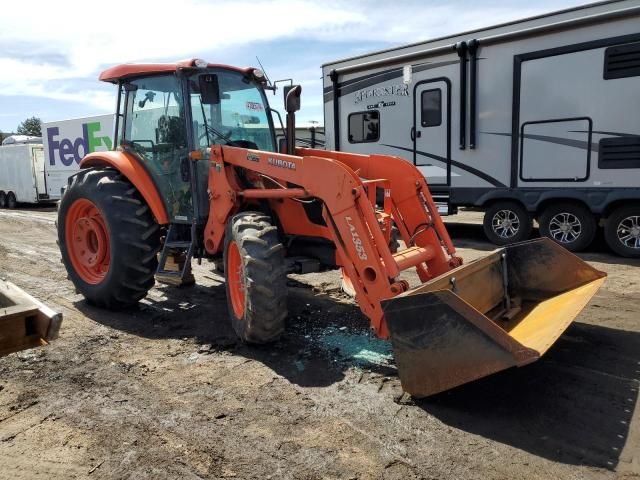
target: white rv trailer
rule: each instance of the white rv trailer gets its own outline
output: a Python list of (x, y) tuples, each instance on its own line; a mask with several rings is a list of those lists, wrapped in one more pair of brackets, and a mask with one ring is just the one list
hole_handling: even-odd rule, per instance
[(0, 146), (0, 208), (15, 208), (18, 203), (37, 203), (50, 201), (49, 197), (46, 192), (46, 186), (44, 153), (42, 144), (16, 142)]
[(534, 218), (539, 222), (541, 233), (576, 251), (590, 245), (599, 222), (604, 223), (606, 241), (617, 254), (640, 257), (640, 0), (620, 0), (599, 2), (505, 24), (323, 64), (326, 140), (327, 148), (359, 153), (381, 153), (401, 156), (419, 166), (437, 199), (444, 201), (450, 214), (462, 206), (485, 209), (485, 232), (492, 241), (501, 244), (528, 239)]

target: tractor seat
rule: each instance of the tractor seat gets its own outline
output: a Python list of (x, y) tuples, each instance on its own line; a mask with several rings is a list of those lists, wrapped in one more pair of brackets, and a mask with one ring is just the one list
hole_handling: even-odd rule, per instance
[(172, 144), (177, 148), (186, 147), (186, 131), (182, 117), (162, 115), (158, 121), (158, 143)]

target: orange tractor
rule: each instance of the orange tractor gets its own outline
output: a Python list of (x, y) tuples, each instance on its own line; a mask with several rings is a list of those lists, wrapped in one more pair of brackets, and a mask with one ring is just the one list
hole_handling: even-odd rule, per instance
[[(539, 358), (559, 337), (601, 285), (605, 276), (547, 239), (511, 245), (463, 267), (440, 217), (424, 178), (412, 164), (398, 157), (295, 148), (295, 112), (300, 108), (300, 86), (286, 91), (287, 136), (279, 145), (265, 91), (271, 88), (261, 70), (212, 64), (197, 59), (170, 64), (119, 65), (103, 72), (99, 79), (118, 85), (114, 151), (90, 153), (81, 162), (82, 170), (71, 178), (59, 208), (59, 241), (63, 259), (72, 281), (90, 302), (108, 308), (127, 308), (146, 296), (156, 277), (189, 282), (191, 258), (223, 259), (229, 315), (238, 337), (249, 343), (271, 343), (283, 333), (287, 311), (286, 274), (340, 269), (355, 293), (355, 300), (378, 336), (391, 339), (403, 388), (417, 398), (430, 395), (512, 366), (522, 366)], [(413, 268), (422, 284), (411, 290), (402, 273)]]

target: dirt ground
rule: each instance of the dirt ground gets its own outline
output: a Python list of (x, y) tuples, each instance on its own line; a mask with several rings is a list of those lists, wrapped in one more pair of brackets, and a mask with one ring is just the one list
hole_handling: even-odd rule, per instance
[[(0, 274), (64, 314), (60, 338), (49, 346), (0, 358), (0, 475), (1, 479), (50, 478), (162, 479), (166, 478), (347, 479), (640, 479), (640, 417), (638, 397), (640, 365), (640, 263), (612, 256), (600, 240), (583, 258), (610, 275), (607, 282), (575, 322), (543, 359), (529, 366), (507, 371), (419, 402), (403, 397), (388, 344), (372, 337), (358, 308), (339, 291), (338, 276), (333, 273), (291, 278), (288, 329), (280, 343), (259, 349), (236, 343), (227, 315), (224, 285), (209, 263), (194, 267), (198, 285), (183, 289), (157, 285), (137, 311), (111, 313), (89, 306), (68, 282), (55, 242), (54, 211), (27, 209), (0, 212)], [(483, 239), (478, 214), (467, 213), (448, 219), (451, 234), (466, 261), (494, 248)]]

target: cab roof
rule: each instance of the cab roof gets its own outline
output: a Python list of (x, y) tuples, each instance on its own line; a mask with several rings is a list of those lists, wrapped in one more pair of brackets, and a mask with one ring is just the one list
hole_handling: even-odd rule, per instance
[[(171, 63), (131, 64), (122, 64), (111, 67), (105, 70), (100, 74), (99, 79), (101, 81), (116, 83), (120, 80), (140, 76), (154, 74), (174, 72), (181, 69), (192, 68), (198, 68), (196, 61), (200, 64), (203, 61), (196, 59), (189, 59)], [(249, 67), (242, 68), (228, 65), (207, 63), (205, 68), (221, 68), (235, 71), (246, 74), (251, 73), (255, 68)]]

